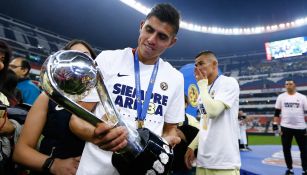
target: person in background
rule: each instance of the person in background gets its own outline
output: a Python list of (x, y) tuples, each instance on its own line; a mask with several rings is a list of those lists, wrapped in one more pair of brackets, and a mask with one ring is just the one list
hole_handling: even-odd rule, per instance
[(13, 165), (11, 157), (12, 149), (13, 145), (10, 144), (13, 143), (17, 140), (20, 129), (20, 125), (14, 120), (8, 118), (7, 107), (11, 106), (7, 98), (2, 92), (4, 85), (5, 82), (7, 78), (9, 62), (10, 59), (12, 54), (11, 50), (9, 46), (5, 41), (1, 40), (0, 41), (0, 91), (0, 145), (0, 174), (8, 174), (12, 172), (13, 170)]
[(251, 151), (251, 150), (248, 146), (248, 140), (246, 131), (247, 125), (247, 117), (245, 113), (241, 110), (240, 109), (238, 114), (239, 126), (240, 134), (239, 143), (239, 147), (240, 151)]
[[(181, 123), (179, 125), (177, 129), (177, 133), (180, 138), (181, 138), (181, 142), (174, 147), (174, 157), (172, 169), (172, 175), (191, 175), (195, 173), (195, 169), (191, 170), (187, 167), (184, 160), (184, 156), (187, 150), (188, 146), (193, 140), (197, 134), (199, 130), (199, 121), (196, 120), (196, 118), (186, 113), (185, 114), (185, 120)], [(185, 109), (189, 105), (189, 101), (187, 96), (185, 96)]]
[(239, 91), (240, 93), (239, 85), (236, 79), (218, 74), (218, 61), (215, 55), (212, 51), (202, 51), (195, 58), (195, 78), (196, 78), (200, 93), (200, 100), (204, 109), (200, 124), (200, 130), (198, 134), (191, 144), (190, 144), (185, 156), (185, 160), (187, 167), (191, 168), (195, 158), (194, 151), (198, 147), (196, 175), (238, 175), (241, 164), (238, 140), (238, 123), (239, 99)]
[[(109, 93), (112, 101), (119, 110), (123, 120), (134, 128), (147, 128), (157, 135), (163, 137), (172, 147), (181, 141), (177, 134), (176, 130), (178, 123), (184, 121), (184, 81), (181, 73), (160, 57), (163, 52), (174, 45), (177, 40), (176, 36), (179, 29), (180, 16), (177, 10), (169, 4), (161, 3), (152, 8), (138, 29), (139, 33), (138, 44), (135, 49), (127, 48), (120, 50), (113, 50), (103, 51), (97, 56), (96, 61), (101, 71), (104, 78), (104, 82)], [(127, 128), (123, 126), (112, 128), (104, 123), (100, 123), (95, 127), (74, 115), (71, 119), (70, 125), (73, 131), (88, 141), (83, 152), (77, 174), (82, 175), (108, 175), (119, 174), (111, 162), (113, 152), (123, 149), (127, 144)], [(94, 92), (83, 100), (83, 104), (87, 109), (91, 109), (96, 105), (99, 100)], [(96, 108), (95, 115), (99, 118), (103, 116), (104, 111), (100, 102)], [(149, 95), (144, 94), (153, 94), (153, 98)]]
[(275, 114), (273, 120), (273, 131), (279, 130), (278, 125), (280, 118), (280, 123), (281, 129), (280, 133), (285, 161), (288, 168), (285, 173), (287, 175), (292, 175), (294, 174), (292, 165), (291, 146), (293, 138), (294, 136), (299, 147), (303, 171), (302, 175), (307, 175), (307, 134), (305, 118), (304, 112), (307, 112), (307, 100), (306, 96), (296, 91), (296, 86), (294, 80), (288, 78), (285, 83), (286, 92), (280, 94), (277, 98), (275, 106)]
[(7, 97), (10, 104), (10, 106), (15, 106), (23, 103), (22, 98), (21, 90), (17, 89), (18, 78), (14, 71), (13, 71), (10, 69), (8, 69), (6, 81), (5, 79), (3, 87), (1, 91), (6, 97)]
[[(40, 95), (29, 112), (22, 132), (13, 155), (15, 161), (34, 170), (31, 174), (75, 174), (84, 146), (85, 142), (77, 137), (70, 131), (69, 124), (71, 113), (67, 111), (62, 107), (53, 102), (43, 91)], [(80, 51), (90, 56), (95, 59), (96, 55), (90, 45), (84, 41), (80, 40), (72, 40), (62, 49), (67, 50), (75, 50)], [(40, 143), (39, 151), (36, 150), (41, 135), (44, 136)]]
[(9, 63), (9, 68), (15, 72), (18, 78), (18, 81), (17, 88), (21, 91), (22, 95), (23, 102), (27, 104), (32, 105), (40, 93), (40, 89), (30, 80), (29, 75), (31, 68), (29, 61), (24, 58), (20, 57), (18, 57), (14, 59)]

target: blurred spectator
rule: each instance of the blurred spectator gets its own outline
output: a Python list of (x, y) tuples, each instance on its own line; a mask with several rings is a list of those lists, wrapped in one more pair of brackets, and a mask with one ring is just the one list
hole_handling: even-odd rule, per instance
[(7, 77), (4, 83), (3, 87), (1, 91), (8, 99), (10, 106), (15, 106), (19, 104), (23, 103), (22, 98), (21, 90), (17, 89), (18, 78), (14, 71), (13, 71), (9, 69), (7, 73)]
[[(1, 92), (0, 93), (0, 159), (0, 174), (3, 175), (9, 174), (13, 172), (13, 165), (11, 157), (12, 147), (14, 146), (10, 143), (14, 143), (17, 140), (20, 128), (20, 126), (15, 120), (9, 119), (8, 120), (7, 109), (8, 105), (9, 107), (9, 102), (6, 96)], [(1, 77), (0, 85), (1, 89), (3, 88), (5, 80), (6, 80), (8, 67), (9, 63), (9, 60), (11, 56), (11, 50), (10, 48), (5, 41), (1, 40), (0, 41), (0, 79)]]
[(238, 116), (239, 124), (240, 134), (239, 143), (239, 147), (241, 151), (251, 151), (251, 150), (248, 146), (248, 142), (246, 130), (247, 126), (247, 117), (245, 113), (241, 110), (239, 110)]
[[(30, 173), (41, 174), (75, 174), (78, 167), (79, 162), (84, 146), (85, 142), (77, 137), (70, 131), (69, 122), (72, 114), (54, 102), (44, 93), (41, 93), (29, 112), (23, 131), (14, 151), (14, 160), (19, 163), (34, 170)], [(64, 48), (64, 50), (77, 50), (89, 55), (95, 60), (96, 55), (92, 50), (90, 45), (81, 40), (71, 40)], [(40, 143), (39, 151), (36, 150), (36, 147), (42, 134), (44, 136)]]
[(31, 68), (30, 64), (25, 58), (17, 57), (11, 61), (9, 65), (10, 69), (14, 71), (16, 74), (18, 78), (18, 82), (17, 87), (22, 93), (22, 96), (23, 102), (28, 104), (32, 105), (40, 93), (40, 89), (28, 78)]

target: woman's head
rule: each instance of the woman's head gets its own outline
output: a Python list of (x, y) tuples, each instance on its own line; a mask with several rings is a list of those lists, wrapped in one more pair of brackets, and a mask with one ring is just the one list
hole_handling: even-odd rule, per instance
[(74, 39), (69, 42), (64, 46), (63, 50), (75, 50), (80, 51), (86, 54), (87, 54), (93, 58), (91, 59), (95, 59), (97, 55), (96, 54), (90, 45), (86, 42), (82, 40), (80, 40)]
[(1, 82), (3, 82), (2, 79), (3, 81), (6, 77), (7, 72), (10, 59), (12, 55), (11, 49), (9, 45), (3, 40), (0, 40), (0, 78)]

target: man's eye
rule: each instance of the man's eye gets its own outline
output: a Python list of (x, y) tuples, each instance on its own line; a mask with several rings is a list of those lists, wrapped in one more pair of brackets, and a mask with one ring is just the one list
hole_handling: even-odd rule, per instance
[(146, 31), (149, 33), (153, 33), (155, 31), (151, 28), (146, 28)]
[(159, 38), (162, 40), (166, 40), (167, 38), (167, 36), (163, 35), (159, 35)]

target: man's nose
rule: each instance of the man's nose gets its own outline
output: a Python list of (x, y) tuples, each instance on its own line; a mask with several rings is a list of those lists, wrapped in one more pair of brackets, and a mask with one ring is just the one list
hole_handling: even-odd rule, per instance
[(148, 38), (148, 42), (151, 44), (156, 44), (157, 36), (158, 35), (154, 33)]

